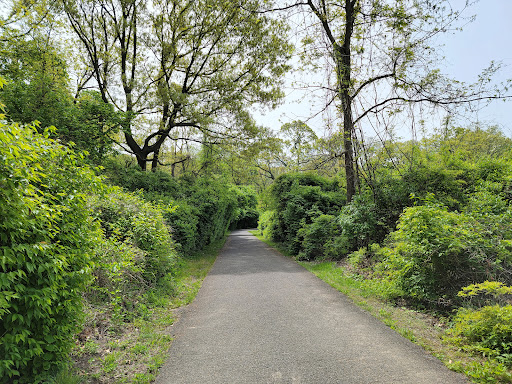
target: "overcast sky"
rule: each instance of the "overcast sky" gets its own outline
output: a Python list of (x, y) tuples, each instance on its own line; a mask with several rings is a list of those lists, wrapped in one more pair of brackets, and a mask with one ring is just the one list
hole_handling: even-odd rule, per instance
[[(476, 15), (475, 21), (465, 26), (463, 31), (452, 35), (446, 35), (440, 43), (444, 45), (442, 49), (446, 59), (440, 69), (451, 77), (461, 81), (474, 82), (483, 69), (489, 66), (492, 60), (502, 62), (505, 66), (500, 76), (501, 81), (512, 77), (512, 0), (480, 0), (467, 11), (466, 16)], [(284, 91), (288, 94), (285, 104), (274, 111), (267, 113), (263, 116), (259, 112), (255, 115), (258, 124), (268, 126), (276, 130), (284, 123), (296, 119), (305, 119), (312, 114), (309, 101), (301, 103), (296, 100), (302, 96), (300, 92), (288, 88)], [(488, 107), (469, 117), (470, 121), (477, 121), (484, 124), (498, 125), (506, 135), (512, 137), (512, 100), (505, 103), (501, 101), (494, 102)], [(323, 121), (319, 117), (308, 122), (319, 134), (323, 134)], [(455, 9), (461, 9), (466, 0), (450, 0)]]

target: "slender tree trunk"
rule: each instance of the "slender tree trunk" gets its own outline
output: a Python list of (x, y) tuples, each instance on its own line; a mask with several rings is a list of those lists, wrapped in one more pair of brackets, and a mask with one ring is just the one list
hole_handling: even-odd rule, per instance
[(358, 0), (345, 0), (345, 12), (346, 20), (344, 34), (343, 45), (334, 45), (334, 49), (337, 71), (338, 89), (343, 117), (344, 166), (347, 187), (347, 202), (351, 201), (356, 193), (356, 177), (354, 163), (354, 152), (352, 138), (353, 140), (354, 125), (352, 113), (352, 98), (350, 94), (351, 86), (351, 40), (355, 18), (355, 5)]

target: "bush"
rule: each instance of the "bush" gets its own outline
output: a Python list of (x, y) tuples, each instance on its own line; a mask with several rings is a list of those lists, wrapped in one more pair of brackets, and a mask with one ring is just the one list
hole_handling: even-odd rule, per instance
[(189, 204), (185, 201), (179, 201), (168, 204), (164, 209), (163, 214), (167, 222), (170, 226), (173, 239), (179, 244), (179, 250), (185, 254), (189, 254), (198, 249), (199, 245), (197, 235), (197, 230), (199, 223), (199, 209)]
[(354, 196), (353, 201), (342, 208), (341, 212), (337, 218), (338, 223), (341, 228), (340, 240), (338, 238), (338, 244), (343, 244), (342, 251), (342, 256), (361, 248), (366, 247), (372, 243), (378, 243), (382, 241), (387, 233), (387, 229), (384, 226), (378, 219), (377, 208), (373, 202), (369, 201), (368, 197), (364, 195)]
[(44, 135), (38, 134), (35, 126), (6, 125), (0, 121), (0, 251), (2, 255), (0, 269), (0, 382), (38, 383), (43, 380), (45, 375), (67, 360), (72, 344), (72, 337), (77, 330), (81, 314), (81, 293), (90, 279), (90, 255), (99, 230), (91, 221), (85, 195), (100, 188), (100, 184), (90, 169), (83, 165), (83, 157), (49, 138), (51, 130), (46, 130)]
[(495, 305), (491, 306), (485, 306), (477, 310), (467, 309), (460, 309), (454, 319), (453, 326), (450, 330), (449, 335), (460, 338), (463, 344), (470, 345), (470, 349), (478, 352), (490, 357), (495, 357), (508, 365), (512, 365), (512, 305)]
[(337, 191), (338, 187), (337, 181), (314, 175), (302, 174), (285, 174), (276, 179), (270, 190), (271, 207), (275, 212), (274, 223), (270, 232), (274, 241), (285, 243), (290, 252), (297, 255), (301, 251), (303, 231), (299, 233), (301, 228), (312, 223), (315, 218), (322, 214), (331, 215), (336, 214), (346, 201), (345, 196)]
[(276, 221), (275, 219), (276, 215), (275, 211), (271, 211), (269, 210), (264, 212), (260, 215), (258, 223), (258, 229), (261, 235), (265, 237), (266, 238), (270, 239), (274, 238), (273, 234), (271, 233), (273, 232)]
[(232, 186), (229, 190), (236, 195), (237, 201), (237, 208), (236, 208), (233, 220), (230, 226), (231, 229), (237, 229), (256, 228), (258, 225), (259, 213), (256, 208), (258, 202), (256, 193), (252, 187), (246, 186)]
[[(470, 308), (460, 308), (453, 320), (453, 325), (447, 333), (452, 341), (466, 349), (496, 358), (501, 362), (512, 365), (512, 307), (509, 303), (512, 295), (512, 287), (497, 281), (486, 281), (479, 284), (473, 284), (462, 289), (457, 295), (467, 299), (466, 303)], [(480, 308), (475, 310), (475, 305)]]
[(495, 276), (502, 267), (500, 260), (496, 259), (493, 239), (487, 238), (486, 233), (478, 221), (467, 215), (455, 212), (450, 212), (443, 206), (429, 201), (427, 205), (407, 208), (399, 220), (398, 229), (392, 236), (394, 251), (395, 256), (389, 261), (392, 267), (399, 271), (397, 276), (399, 284), (408, 295), (421, 300), (436, 301), (441, 297), (451, 302), (455, 298), (455, 294), (464, 286), (476, 281)]
[(152, 172), (148, 172), (142, 171), (137, 165), (126, 165), (121, 163), (122, 157), (109, 160), (105, 165), (105, 172), (110, 183), (120, 186), (129, 191), (135, 192), (141, 189), (147, 199), (155, 201), (164, 199), (164, 203), (169, 200), (180, 199), (183, 197), (182, 187), (177, 179), (173, 178), (169, 173), (159, 170)]
[(161, 208), (143, 200), (141, 196), (135, 193), (123, 192), (119, 187), (110, 187), (106, 193), (92, 197), (89, 202), (94, 216), (101, 224), (106, 238), (114, 240), (119, 243), (128, 243), (132, 248), (139, 249), (143, 252), (143, 258), (139, 257), (138, 265), (147, 283), (153, 285), (166, 274), (174, 272), (177, 256), (171, 236), (162, 214)]
[[(380, 171), (381, 175), (372, 184), (373, 200), (376, 217), (379, 223), (378, 235), (381, 239), (387, 234), (396, 229), (396, 225), (404, 209), (413, 206), (416, 202), (410, 197), (413, 196), (419, 200), (424, 200), (432, 193), (436, 194), (436, 199), (452, 210), (461, 208), (465, 201), (464, 189), (465, 183), (460, 177), (458, 170), (452, 170), (430, 165), (429, 167), (419, 164), (413, 164), (408, 169), (402, 170), (400, 176), (390, 171), (386, 172)], [(386, 231), (383, 237), (381, 231)]]
[(180, 250), (186, 254), (193, 252), (224, 236), (228, 228), (237, 228), (257, 225), (256, 195), (253, 190), (248, 187), (231, 186), (222, 179), (182, 177), (178, 180), (165, 171), (149, 172), (143, 172), (133, 167), (125, 167), (113, 160), (107, 167), (108, 179), (112, 182), (131, 191), (140, 191), (144, 198), (164, 206), (164, 215), (170, 227), (175, 241), (179, 243)]
[(345, 250), (338, 240), (341, 229), (335, 217), (331, 215), (320, 215), (313, 219), (311, 224), (305, 226), (299, 230), (298, 237), (302, 239), (301, 250), (298, 255), (298, 259), (303, 260), (319, 260), (327, 258), (333, 259), (340, 258), (340, 255), (345, 253)]
[(472, 284), (463, 288), (457, 295), (464, 298), (464, 307), (481, 307), (495, 304), (504, 305), (512, 302), (512, 287), (506, 286), (502, 282), (494, 281), (486, 281), (482, 283)]
[(236, 194), (229, 190), (228, 186), (219, 180), (205, 179), (198, 179), (194, 185), (194, 193), (186, 200), (190, 204), (196, 206), (198, 210), (197, 245), (200, 248), (210, 244), (216, 240), (221, 238), (225, 235), (235, 216), (237, 205)]

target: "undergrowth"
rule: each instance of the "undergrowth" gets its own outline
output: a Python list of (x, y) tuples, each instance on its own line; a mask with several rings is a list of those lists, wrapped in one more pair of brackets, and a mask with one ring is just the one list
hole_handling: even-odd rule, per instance
[(137, 315), (120, 327), (110, 327), (104, 315), (106, 309), (99, 306), (89, 308), (85, 327), (77, 337), (75, 347), (72, 353), (72, 365), (53, 380), (55, 384), (86, 384), (135, 383), (140, 384), (151, 383), (156, 377), (158, 370), (168, 358), (168, 351), (172, 342), (171, 329), (177, 315), (173, 310), (188, 304), (193, 301), (225, 241), (225, 237), (213, 243), (201, 251), (181, 258), (179, 271), (175, 277), (173, 292), (157, 288), (146, 293), (138, 306)]

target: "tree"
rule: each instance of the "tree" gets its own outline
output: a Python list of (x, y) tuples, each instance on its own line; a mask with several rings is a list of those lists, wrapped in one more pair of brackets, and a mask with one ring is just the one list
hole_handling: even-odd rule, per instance
[(27, 123), (37, 120), (41, 122), (42, 127), (67, 125), (68, 109), (72, 106), (73, 100), (68, 88), (69, 82), (66, 62), (49, 36), (44, 36), (36, 31), (27, 36), (1, 39), (0, 44), (0, 74), (7, 80), (7, 85), (1, 92), (3, 101), (6, 105), (8, 117), (12, 120)]
[(324, 52), (331, 66), (335, 86), (329, 87), (338, 105), (342, 119), (344, 150), (344, 164), (347, 187), (347, 198), (350, 202), (356, 191), (356, 162), (353, 145), (357, 139), (357, 130), (363, 122), (379, 124), (381, 119), (394, 115), (411, 105), (426, 104), (436, 107), (450, 108), (474, 101), (503, 97), (499, 89), (490, 87), (487, 80), (498, 67), (491, 65), (478, 84), (468, 86), (446, 78), (435, 68), (436, 50), (429, 45), (437, 35), (455, 28), (456, 24), (461, 18), (461, 12), (453, 10), (448, 0), (338, 0), (330, 2), (323, 0), (305, 0), (290, 2), (277, 10), (287, 10), (300, 8), (311, 22), (311, 27), (322, 33), (320, 37), (310, 33), (303, 39), (305, 58), (312, 63), (312, 57)]
[[(244, 138), (246, 129), (254, 129), (247, 108), (255, 103), (273, 107), (283, 95), (279, 88), (279, 80), (288, 68), (286, 62), (291, 52), (291, 45), (286, 42), (286, 26), (278, 20), (259, 14), (260, 2), (255, 0), (243, 0), (239, 5), (227, 0), (168, 0), (148, 5), (138, 0), (89, 0), (63, 1), (69, 22), (81, 42), (91, 76), (83, 77), (94, 81), (105, 102), (109, 101), (128, 114), (123, 130), (128, 149), (136, 156), (139, 166), (145, 170), (149, 161), (153, 170), (158, 166), (160, 153), (166, 140), (193, 140), (215, 144), (224, 139)], [(187, 137), (176, 137), (174, 132), (184, 127), (192, 129)], [(149, 123), (143, 124), (137, 117), (147, 113)]]
[(74, 99), (70, 90), (70, 83), (66, 61), (51, 33), (44, 37), (39, 28), (24, 36), (0, 39), (0, 75), (5, 77), (7, 84), (0, 92), (1, 97), (5, 104), (7, 117), (12, 121), (17, 121), (28, 124), (39, 120), (40, 132), (50, 126), (58, 127), (51, 135), (67, 143), (73, 142), (78, 150), (88, 151), (90, 160), (98, 162), (112, 150), (114, 136), (123, 122), (125, 116), (115, 111), (112, 104), (104, 102), (97, 91), (83, 91), (78, 99)]
[(290, 151), (293, 157), (293, 167), (296, 171), (300, 171), (306, 164), (310, 162), (314, 149), (314, 145), (317, 139), (318, 139), (316, 134), (308, 125), (301, 121), (297, 120), (289, 123), (285, 123), (281, 128), (281, 133), (286, 137), (288, 145), (291, 145)]
[(89, 152), (89, 159), (93, 162), (99, 164), (108, 155), (114, 152), (114, 145), (121, 126), (125, 122), (125, 117), (123, 113), (115, 110), (114, 106), (110, 103), (104, 103), (99, 92), (95, 91), (84, 91), (74, 103), (71, 109), (72, 114), (68, 127), (60, 127), (58, 133), (60, 138), (67, 142), (72, 142), (76, 145), (76, 149)]

